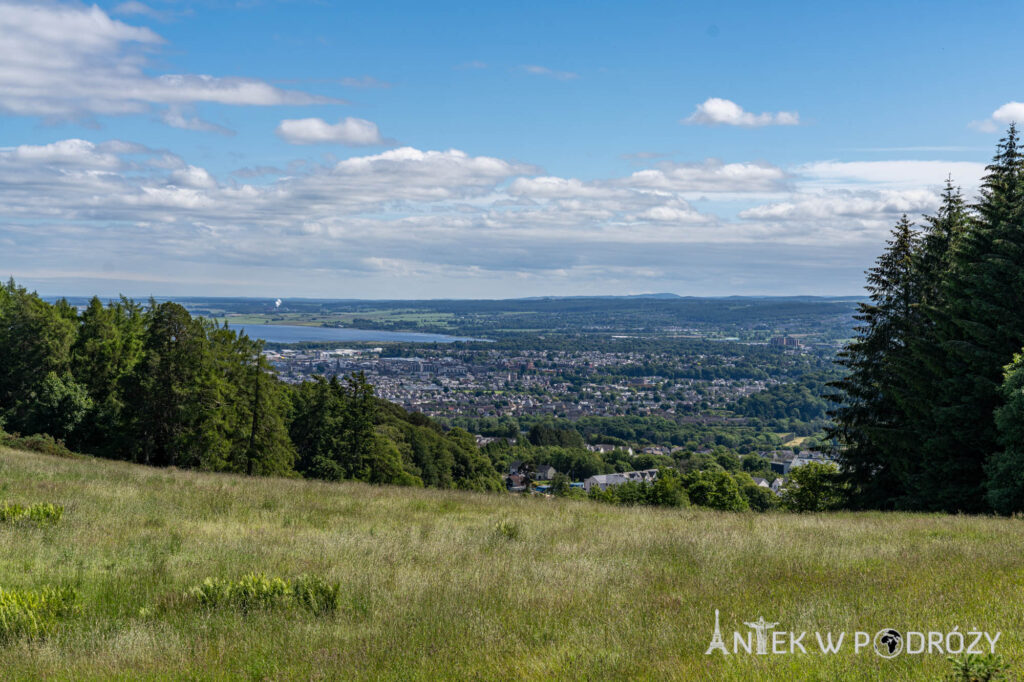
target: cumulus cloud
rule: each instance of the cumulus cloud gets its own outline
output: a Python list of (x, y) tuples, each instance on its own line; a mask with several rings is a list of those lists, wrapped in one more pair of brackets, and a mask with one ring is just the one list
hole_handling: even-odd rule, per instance
[(329, 100), (302, 92), (283, 90), (259, 80), (198, 74), (173, 74), (151, 75), (146, 53), (163, 45), (165, 41), (149, 28), (130, 25), (112, 18), (97, 6), (72, 5), (0, 0), (0, 111), (13, 114), (65, 118), (94, 114), (119, 114), (144, 113), (154, 107), (178, 106), (206, 102), (232, 105), (255, 106), (314, 104)]
[(712, 97), (698, 105), (695, 111), (681, 122), (690, 125), (726, 125), (748, 127), (755, 127), (775, 125), (782, 126), (799, 125), (799, 116), (797, 112), (779, 111), (781, 112), (755, 114), (744, 110), (741, 106), (730, 100)]
[(1019, 123), (1024, 122), (1024, 103), (1020, 102), (1012, 101), (1001, 106), (993, 112), (990, 118), (978, 121), (973, 121), (968, 125), (982, 132), (996, 132), (1004, 128), (1009, 124), (1015, 122)]
[[(200, 283), (211, 270), (247, 281), (286, 271), (325, 282), (402, 271), (415, 281), (449, 282), (448, 273), (481, 282), (521, 278), (543, 288), (562, 276), (595, 277), (614, 272), (625, 284), (633, 277), (664, 276), (690, 282), (698, 272), (719, 278), (737, 274), (725, 264), (742, 258), (745, 281), (764, 285), (768, 273), (787, 274), (782, 264), (800, 257), (817, 264), (863, 252), (865, 259), (847, 263), (854, 283), (899, 214), (933, 211), (945, 167), (888, 162), (864, 166), (824, 162), (786, 169), (762, 163), (727, 163), (715, 160), (686, 164), (664, 164), (620, 177), (589, 179), (554, 176), (528, 164), (453, 150), (426, 150), (403, 147), (328, 163), (245, 169), (218, 179), (199, 165), (167, 152), (120, 140), (100, 142), (72, 139), (0, 149), (0, 211), (3, 237), (13, 243), (0, 251), (0, 268), (16, 273), (53, 271), (52, 263), (81, 263), (81, 273), (130, 262), (139, 273), (152, 267), (155, 280), (172, 271)], [(914, 187), (914, 177), (929, 181)]]
[(8, 153), (11, 159), (22, 161), (35, 165), (45, 165), (79, 167), (88, 167), (96, 169), (113, 169), (120, 166), (120, 160), (115, 153), (101, 152), (94, 143), (80, 139), (67, 139), (44, 145), (20, 145)]
[(780, 191), (785, 188), (788, 178), (786, 171), (770, 164), (750, 163), (725, 163), (713, 158), (700, 163), (661, 163), (654, 168), (637, 171), (619, 181), (622, 185), (646, 189), (692, 193), (759, 193)]
[(939, 204), (938, 196), (933, 192), (926, 190), (896, 191), (892, 190), (855, 192), (846, 190), (797, 195), (787, 201), (768, 204), (744, 210), (739, 213), (740, 218), (776, 221), (799, 221), (820, 222), (840, 217), (853, 218), (865, 224), (876, 224), (879, 220), (889, 225), (902, 214), (918, 215), (935, 209)]
[(172, 181), (177, 185), (197, 189), (211, 189), (216, 187), (217, 183), (205, 169), (195, 166), (189, 165), (184, 168), (175, 170), (170, 176)]
[(364, 119), (347, 117), (332, 125), (320, 118), (290, 119), (281, 121), (276, 131), (281, 138), (292, 144), (336, 143), (351, 146), (368, 146), (384, 144), (376, 124)]

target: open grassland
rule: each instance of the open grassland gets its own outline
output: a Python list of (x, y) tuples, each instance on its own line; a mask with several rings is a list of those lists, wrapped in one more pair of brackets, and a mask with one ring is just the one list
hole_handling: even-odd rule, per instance
[[(0, 643), (0, 678), (240, 679), (469, 679), (892, 680), (939, 679), (949, 668), (943, 655), (901, 656), (888, 662), (865, 650), (861, 654), (705, 657), (717, 608), (727, 634), (761, 615), (791, 631), (902, 629), (1003, 631), (998, 650), (1019, 670), (1024, 662), (1024, 526), (1020, 520), (901, 514), (764, 515), (618, 508), (594, 503), (190, 473), (89, 459), (71, 459), (0, 449), (0, 503), (63, 505), (63, 516), (55, 523), (0, 524), (0, 589), (15, 590), (74, 587), (80, 603), (48, 637)], [(236, 580), (251, 570), (287, 580), (313, 574), (341, 584), (339, 609), (327, 614), (300, 609), (205, 608), (182, 597), (207, 578)]]

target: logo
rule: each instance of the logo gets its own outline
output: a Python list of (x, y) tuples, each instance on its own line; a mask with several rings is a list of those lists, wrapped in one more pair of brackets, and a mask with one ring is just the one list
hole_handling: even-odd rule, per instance
[(876, 655), (884, 659), (893, 659), (900, 655), (938, 654), (948, 655), (996, 653), (996, 645), (1001, 636), (1001, 631), (992, 635), (975, 627), (963, 632), (958, 625), (946, 632), (938, 631), (907, 630), (903, 632), (889, 627), (877, 631), (872, 638), (870, 630), (795, 632), (780, 628), (781, 623), (767, 621), (760, 614), (756, 620), (742, 622), (749, 630), (731, 632), (731, 639), (722, 634), (720, 612), (716, 609), (713, 635), (705, 654), (710, 655), (717, 653), (724, 655), (746, 654), (757, 655), (837, 654), (852, 647), (854, 655), (873, 650)]
[(876, 654), (884, 658), (890, 659), (895, 657), (901, 653), (903, 649), (903, 639), (899, 632), (894, 629), (884, 629), (877, 632), (874, 638), (873, 646)]

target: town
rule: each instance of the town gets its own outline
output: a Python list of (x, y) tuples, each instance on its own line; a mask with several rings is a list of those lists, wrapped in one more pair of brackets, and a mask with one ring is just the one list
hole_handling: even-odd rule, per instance
[[(502, 417), (528, 415), (576, 419), (586, 416), (662, 416), (688, 422), (729, 421), (735, 424), (746, 423), (742, 417), (727, 418), (703, 413), (723, 409), (738, 399), (758, 393), (783, 381), (777, 376), (754, 377), (739, 369), (745, 358), (731, 350), (682, 356), (677, 353), (516, 350), (465, 350), (445, 348), (415, 348), (409, 356), (392, 356), (382, 347), (319, 350), (284, 349), (264, 352), (286, 382), (299, 382), (317, 375), (326, 376), (363, 372), (380, 397), (429, 416)], [(792, 343), (793, 352), (801, 352), (800, 345)]]

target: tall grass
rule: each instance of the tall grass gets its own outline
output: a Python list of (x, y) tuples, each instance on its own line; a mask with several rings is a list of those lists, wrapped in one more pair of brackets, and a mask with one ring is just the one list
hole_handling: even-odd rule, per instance
[[(1019, 519), (910, 514), (842, 513), (821, 515), (743, 514), (617, 507), (580, 501), (213, 475), (0, 449), (0, 496), (6, 499), (52, 501), (68, 510), (59, 524), (42, 529), (22, 524), (0, 525), (0, 586), (9, 591), (39, 591), (44, 584), (74, 586), (79, 608), (60, 613), (45, 637), (14, 636), (0, 647), (0, 679), (463, 679), (894, 680), (939, 679), (952, 669), (944, 655), (901, 656), (889, 661), (870, 654), (705, 657), (717, 608), (726, 634), (761, 616), (791, 631), (901, 629), (1002, 631), (998, 652), (1016, 672), (1024, 665), (1024, 526)], [(239, 607), (231, 587), (250, 573), (259, 584), (278, 575), (292, 595), (272, 598), (269, 606)], [(209, 579), (212, 605), (203, 606), (185, 595)]]

